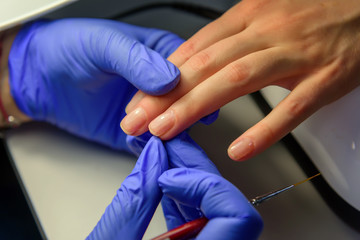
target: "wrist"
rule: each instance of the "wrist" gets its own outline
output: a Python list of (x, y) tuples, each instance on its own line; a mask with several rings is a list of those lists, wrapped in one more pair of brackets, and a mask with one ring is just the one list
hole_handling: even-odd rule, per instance
[(8, 62), (8, 58), (10, 51), (12, 43), (18, 31), (18, 28), (14, 28), (1, 33), (0, 38), (2, 42), (2, 49), (0, 57), (0, 100), (2, 104), (2, 107), (0, 115), (0, 128), (5, 127), (12, 127), (31, 120), (29, 117), (22, 112), (20, 110), (17, 106), (11, 94), (9, 81)]

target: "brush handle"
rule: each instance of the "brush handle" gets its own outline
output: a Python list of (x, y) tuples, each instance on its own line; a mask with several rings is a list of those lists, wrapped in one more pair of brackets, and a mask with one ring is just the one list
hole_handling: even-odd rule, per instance
[(159, 236), (152, 239), (150, 240), (183, 240), (191, 238), (196, 236), (202, 229), (206, 224), (209, 220), (205, 217), (201, 217), (201, 218), (191, 221), (171, 230)]

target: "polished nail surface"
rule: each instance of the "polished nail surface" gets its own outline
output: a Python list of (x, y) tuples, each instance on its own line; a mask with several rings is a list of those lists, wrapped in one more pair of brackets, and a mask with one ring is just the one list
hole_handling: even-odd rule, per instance
[(137, 108), (129, 114), (121, 121), (120, 125), (123, 130), (125, 133), (130, 135), (135, 133), (138, 130), (145, 124), (146, 124), (147, 118), (144, 109), (139, 107), (140, 108)]
[(228, 152), (230, 157), (235, 160), (241, 160), (250, 155), (254, 150), (254, 145), (252, 140), (248, 138), (242, 138), (241, 140), (231, 146)]
[(175, 116), (173, 111), (171, 110), (169, 110), (152, 121), (149, 126), (149, 129), (152, 134), (156, 136), (160, 136), (164, 134), (168, 131), (174, 126), (175, 122)]
[(145, 97), (145, 93), (144, 93), (140, 91), (138, 91), (133, 97), (127, 105), (125, 109), (125, 111), (127, 114), (133, 110), (134, 110), (134, 109), (139, 102)]

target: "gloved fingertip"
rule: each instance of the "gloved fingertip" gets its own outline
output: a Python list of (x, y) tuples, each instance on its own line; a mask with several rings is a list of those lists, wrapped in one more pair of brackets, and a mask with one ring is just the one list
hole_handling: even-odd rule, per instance
[(167, 182), (168, 178), (170, 180), (172, 180), (170, 176), (169, 178), (169, 171), (164, 171), (166, 172), (162, 173), (158, 179), (158, 184), (161, 189), (163, 189), (168, 185)]
[(174, 138), (170, 140), (165, 142), (165, 147), (168, 153), (169, 161), (169, 165), (176, 168), (181, 167), (192, 168), (209, 172), (219, 175), (220, 174), (215, 165), (208, 157), (204, 151), (186, 132), (183, 132)]
[(139, 64), (138, 69), (147, 73), (146, 79), (146, 83), (142, 83), (141, 86), (139, 84), (138, 88), (147, 94), (156, 96), (163, 95), (169, 92), (176, 87), (180, 79), (180, 72), (177, 67), (176, 67), (169, 61), (165, 60), (164, 65), (157, 65), (151, 64), (150, 66), (148, 62), (143, 61)]
[(126, 138), (126, 144), (130, 151), (138, 157), (140, 155), (146, 144), (152, 136), (149, 131), (139, 136), (133, 136), (127, 135)]
[(149, 149), (155, 146), (158, 147), (163, 148), (163, 145), (161, 139), (155, 136), (152, 136), (148, 141), (146, 145), (145, 144), (145, 149)]
[(139, 163), (140, 165), (140, 169), (143, 170), (148, 171), (152, 171), (154, 166), (155, 166), (160, 163), (160, 171), (159, 175), (163, 173), (164, 171), (168, 169), (168, 159), (166, 150), (160, 138), (156, 137), (157, 136), (152, 136), (147, 143), (142, 151), (138, 161), (137, 164)]
[(130, 52), (128, 61), (134, 67), (130, 69), (128, 80), (136, 87), (145, 93), (152, 95), (162, 95), (167, 93), (173, 89), (178, 83), (180, 79), (180, 72), (178, 68), (172, 63), (164, 58), (158, 53), (154, 51), (139, 43), (135, 43)]
[(168, 170), (164, 172), (159, 176), (158, 181), (159, 187), (163, 190), (164, 194), (166, 192), (166, 188), (170, 186), (170, 187), (172, 186), (177, 187), (178, 183), (176, 179), (179, 176), (185, 175), (188, 169), (179, 167), (180, 168), (176, 168)]
[(251, 219), (247, 218), (250, 227), (251, 225), (252, 227), (252, 231), (254, 235), (254, 239), (257, 239), (260, 234), (262, 231), (264, 227), (264, 223), (262, 218), (260, 214), (256, 211), (254, 211), (254, 215), (253, 213), (250, 218)]

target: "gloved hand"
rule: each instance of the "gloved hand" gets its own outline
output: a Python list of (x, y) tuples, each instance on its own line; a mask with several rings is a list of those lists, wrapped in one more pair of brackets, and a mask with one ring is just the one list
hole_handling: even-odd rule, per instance
[(125, 135), (118, 125), (125, 114), (124, 110), (128, 102), (138, 89), (148, 94), (155, 95), (163, 94), (171, 90), (178, 83), (180, 72), (176, 67), (165, 59), (170, 54), (184, 41), (178, 37), (166, 31), (137, 27), (115, 21), (100, 19), (64, 19), (53, 21), (38, 21), (25, 25), (17, 35), (13, 43), (9, 57), (9, 69), (11, 93), (17, 105), (26, 115), (35, 120), (46, 121), (79, 136), (96, 141), (117, 149), (128, 150), (125, 141)]
[(257, 239), (262, 229), (262, 221), (260, 216), (251, 204), (241, 192), (229, 182), (221, 177), (215, 166), (197, 144), (186, 134), (182, 133), (177, 137), (165, 143), (165, 147), (169, 158), (169, 167), (173, 168), (162, 174), (159, 179), (159, 184), (162, 191), (165, 195), (162, 200), (162, 204), (167, 224), (168, 229), (172, 229), (187, 222), (198, 218), (204, 215), (210, 220), (199, 234), (196, 239), (200, 240), (223, 239), (229, 240), (236, 239)]
[[(184, 132), (174, 139), (163, 144), (159, 138), (153, 136), (147, 142), (132, 173), (125, 179), (113, 200), (94, 229), (86, 239), (120, 239), (124, 238), (132, 240), (141, 239), (162, 196), (161, 190), (165, 193), (162, 202), (167, 224), (169, 229), (204, 215), (211, 220), (196, 239), (256, 239), (260, 232), (262, 227), (261, 219), (257, 212), (236, 187), (221, 177), (215, 166), (196, 143)], [(168, 171), (168, 167), (175, 167)]]
[(134, 240), (141, 239), (160, 201), (162, 194), (158, 184), (158, 178), (168, 167), (168, 160), (166, 151), (160, 139), (153, 137), (148, 142), (138, 160), (134, 169), (130, 175), (125, 179), (113, 200), (106, 210), (99, 222), (87, 238), (93, 240), (106, 240), (125, 239)]

